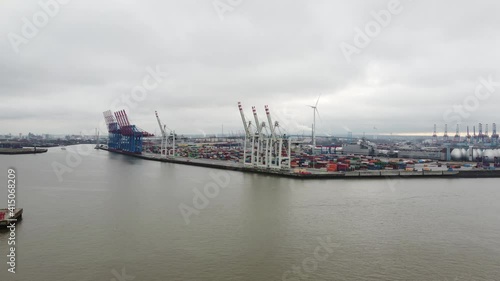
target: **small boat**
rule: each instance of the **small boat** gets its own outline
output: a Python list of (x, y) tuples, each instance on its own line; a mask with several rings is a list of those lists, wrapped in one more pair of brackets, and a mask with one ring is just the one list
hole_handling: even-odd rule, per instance
[(10, 216), (12, 210), (6, 209), (0, 209), (0, 227), (4, 227), (9, 225), (11, 221), (12, 222), (18, 221), (22, 220), (23, 209), (21, 208), (17, 208), (13, 210), (13, 216)]

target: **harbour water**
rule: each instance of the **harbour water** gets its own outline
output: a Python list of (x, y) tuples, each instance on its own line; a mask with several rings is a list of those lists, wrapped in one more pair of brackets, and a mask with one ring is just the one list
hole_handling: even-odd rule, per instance
[(17, 179), (17, 207), (24, 208), (24, 219), (16, 227), (16, 275), (7, 271), (7, 242), (9, 234), (5, 229), (0, 232), (0, 280), (116, 280), (350, 280), (447, 280), (500, 280), (500, 179), (458, 179), (300, 180), (149, 161), (94, 149), (90, 144), (65, 149), (51, 148), (47, 153), (35, 155), (0, 155), (0, 181), (4, 186), (0, 191), (0, 208), (7, 206), (7, 168), (15, 168)]

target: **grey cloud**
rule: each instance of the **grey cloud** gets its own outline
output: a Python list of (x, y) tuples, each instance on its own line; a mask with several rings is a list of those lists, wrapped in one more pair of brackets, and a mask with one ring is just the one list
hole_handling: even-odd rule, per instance
[[(19, 54), (14, 53), (7, 36), (10, 32), (20, 33), (23, 17), (29, 18), (39, 9), (37, 1), (3, 1), (0, 5), (0, 32), (4, 39), (0, 41), (0, 111), (0, 133), (74, 133), (95, 128), (102, 118), (102, 111), (111, 108), (113, 101), (131, 93), (134, 87), (141, 84), (147, 68), (159, 65), (171, 75), (129, 111), (130, 119), (143, 129), (154, 131), (157, 126), (153, 110), (158, 110), (164, 122), (180, 133), (218, 133), (223, 123), (226, 131), (242, 131), (236, 103), (242, 101), (249, 116), (253, 105), (257, 106), (263, 119), (266, 103), (289, 133), (301, 133), (312, 125), (312, 113), (305, 105), (313, 103), (322, 94), (319, 106), (321, 118), (317, 125), (318, 131), (342, 135), (346, 134), (344, 126), (356, 133), (370, 132), (375, 125), (379, 132), (431, 132), (434, 123), (444, 124), (443, 112), (473, 94), (479, 78), (491, 75), (495, 81), (500, 81), (499, 64), (500, 21), (496, 15), (500, 4), (494, 1), (401, 1), (404, 8), (377, 37), (348, 63), (338, 46), (343, 42), (352, 43), (356, 27), (362, 28), (373, 19), (371, 13), (386, 8), (388, 1), (244, 1), (220, 20), (210, 1), (73, 1), (68, 4), (26, 45), (21, 45)], [(463, 123), (484, 122), (496, 122), (499, 100), (499, 89)]]

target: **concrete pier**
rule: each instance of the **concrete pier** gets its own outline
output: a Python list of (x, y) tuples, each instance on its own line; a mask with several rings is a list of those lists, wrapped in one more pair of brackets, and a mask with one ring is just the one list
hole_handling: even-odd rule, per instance
[(122, 154), (143, 159), (171, 163), (219, 169), (238, 171), (250, 173), (264, 174), (274, 176), (304, 179), (364, 179), (409, 178), (500, 178), (500, 170), (482, 170), (430, 171), (413, 171), (409, 172), (401, 170), (394, 170), (390, 171), (384, 170), (362, 171), (342, 172), (334, 172), (318, 171), (311, 169), (307, 171), (311, 173), (297, 173), (292, 169), (270, 169), (258, 167), (254, 167), (237, 162), (218, 160), (202, 159), (198, 159), (179, 157), (167, 157), (156, 154), (139, 154), (125, 153), (118, 151), (111, 150), (101, 147), (100, 149), (109, 151), (109, 152)]
[(21, 154), (31, 154), (44, 153), (48, 151), (47, 149), (41, 148), (0, 148), (0, 154), (6, 154), (10, 155)]

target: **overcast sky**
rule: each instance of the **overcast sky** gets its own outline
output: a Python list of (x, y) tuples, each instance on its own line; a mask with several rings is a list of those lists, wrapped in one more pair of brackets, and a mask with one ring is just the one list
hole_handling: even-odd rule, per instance
[[(0, 134), (37, 133), (54, 134), (88, 132), (102, 124), (102, 111), (126, 108), (131, 122), (146, 130), (159, 133), (154, 111), (158, 111), (163, 123), (180, 134), (221, 133), (223, 123), (225, 133), (244, 131), (236, 103), (241, 100), (248, 118), (252, 117), (251, 106), (257, 107), (261, 121), (265, 118), (264, 105), (269, 105), (273, 116), (288, 133), (310, 133), (314, 111), (305, 105), (314, 104), (321, 93), (318, 108), (320, 116), (317, 122), (318, 133), (345, 136), (349, 130), (356, 134), (432, 132), (433, 123), (441, 132), (446, 122), (453, 132), (456, 123), (467, 124), (499, 122), (500, 86), (484, 86), (480, 77), (500, 82), (500, 1), (418, 1), (402, 0), (398, 3), (389, 1), (221, 0), (140, 0), (91, 1), (74, 0), (44, 9), (38, 2), (52, 2), (48, 0), (25, 1), (1, 0), (0, 5), (0, 99)], [(365, 44), (356, 30), (366, 30), (368, 24), (370, 44)], [(150, 89), (140, 97), (138, 91), (146, 78)], [(468, 106), (459, 114), (454, 107), (468, 102)], [(160, 71), (155, 81), (149, 72)], [(378, 14), (380, 23), (376, 23), (374, 13)], [(137, 98), (130, 96), (135, 88)]]

